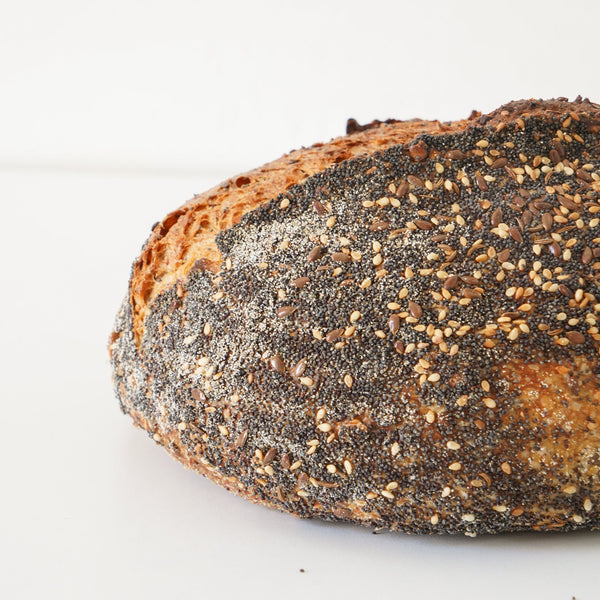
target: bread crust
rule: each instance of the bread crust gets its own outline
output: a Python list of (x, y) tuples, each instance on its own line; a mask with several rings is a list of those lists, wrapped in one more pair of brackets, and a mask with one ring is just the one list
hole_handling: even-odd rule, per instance
[[(128, 293), (109, 343), (116, 389), (123, 411), (184, 464), (243, 497), (295, 514), (416, 532), (478, 533), (529, 529), (556, 530), (598, 526), (600, 467), (598, 348), (595, 325), (596, 285), (592, 225), (600, 183), (597, 166), (600, 109), (585, 99), (512, 102), (485, 116), (475, 112), (467, 119), (450, 123), (417, 120), (374, 123), (328, 143), (294, 151), (260, 168), (235, 177), (193, 199), (157, 224), (133, 267)], [(366, 315), (376, 312), (373, 303), (349, 313), (345, 323), (316, 332), (311, 318), (325, 299), (343, 310), (347, 299), (331, 281), (310, 293), (289, 274), (304, 276), (313, 261), (298, 267), (299, 256), (280, 246), (313, 228), (305, 239), (337, 269), (349, 268), (346, 287), (356, 296), (377, 286), (354, 280), (368, 261), (382, 292), (368, 302), (380, 301), (391, 290), (396, 298), (380, 310), (381, 329), (371, 327)], [(382, 251), (350, 253), (363, 239), (354, 225), (367, 217), (370, 201), (379, 212), (366, 230), (374, 248), (394, 244), (407, 256), (413, 244), (438, 245), (438, 263), (429, 288), (398, 287), (400, 281), (416, 280)], [(472, 333), (458, 317), (445, 324), (455, 307), (466, 310), (483, 297), (485, 324)], [(472, 243), (464, 260), (471, 270), (452, 286), (453, 258), (464, 238)], [(466, 348), (464, 359), (450, 357), (453, 346), (443, 340), (449, 326), (448, 340), (482, 339), (482, 346)], [(409, 341), (398, 348), (401, 332), (419, 330), (421, 318), (428, 347)], [(542, 243), (537, 267), (534, 254), (521, 259), (529, 235)], [(415, 217), (384, 217), (386, 204), (374, 204), (383, 198)], [(565, 318), (548, 325), (544, 310), (558, 311), (556, 297), (563, 299)], [(358, 375), (369, 361), (383, 373), (363, 384)], [(496, 248), (476, 241), (498, 236), (507, 259), (498, 262)], [(517, 272), (532, 280), (531, 287), (503, 284)], [(404, 288), (415, 298), (438, 294), (430, 306), (402, 296)], [(351, 232), (338, 249), (330, 238), (344, 239), (342, 224)], [(460, 238), (448, 223), (471, 228)], [(520, 215), (504, 225), (509, 205)], [(365, 399), (375, 391), (385, 398), (380, 404)], [(363, 205), (344, 204), (346, 191)], [(472, 374), (467, 367), (474, 358), (482, 363)], [(553, 292), (543, 288), (546, 269)], [(445, 329), (427, 316), (433, 310)], [(546, 326), (525, 340), (532, 327)], [(402, 363), (392, 375), (394, 356)], [(377, 338), (386, 347), (369, 346)], [(289, 316), (294, 325), (280, 326)], [(409, 361), (415, 377), (407, 377)]]
[(405, 121), (377, 122), (351, 134), (337, 138), (327, 143), (317, 143), (310, 147), (292, 151), (278, 159), (251, 171), (237, 175), (194, 197), (154, 226), (153, 230), (133, 268), (130, 289), (130, 301), (134, 311), (134, 334), (138, 344), (143, 336), (145, 319), (149, 305), (163, 290), (188, 274), (196, 262), (203, 268), (216, 273), (220, 269), (221, 255), (215, 243), (216, 235), (239, 222), (243, 215), (266, 203), (292, 186), (299, 184), (309, 177), (343, 161), (411, 141), (421, 134), (437, 134), (460, 130), (471, 120), (476, 119), (480, 113), (473, 113), (469, 119), (445, 124), (438, 121), (427, 121), (416, 119)]

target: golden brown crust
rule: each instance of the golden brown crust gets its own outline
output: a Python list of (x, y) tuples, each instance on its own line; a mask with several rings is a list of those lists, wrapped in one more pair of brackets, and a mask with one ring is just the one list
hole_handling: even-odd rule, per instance
[(187, 275), (196, 261), (200, 261), (203, 268), (216, 272), (222, 259), (214, 241), (217, 234), (238, 222), (243, 215), (314, 174), (345, 160), (407, 142), (424, 133), (434, 134), (456, 131), (466, 126), (469, 120), (457, 121), (449, 124), (415, 119), (381, 124), (374, 128), (337, 138), (328, 143), (318, 143), (309, 148), (295, 150), (272, 162), (246, 173), (237, 175), (193, 198), (180, 208), (166, 216), (154, 229), (134, 267), (130, 290), (130, 301), (134, 308), (135, 320), (134, 332), (138, 343), (143, 335), (143, 324), (151, 301), (167, 287)]
[[(486, 532), (525, 529), (566, 529), (597, 526), (600, 483), (600, 375), (596, 321), (594, 216), (600, 189), (597, 161), (600, 107), (584, 100), (516, 101), (489, 114), (447, 124), (424, 121), (386, 122), (288, 155), (199, 195), (157, 224), (134, 267), (129, 292), (110, 342), (117, 392), (124, 409), (178, 460), (245, 498), (297, 514), (412, 531)], [(278, 214), (291, 202), (305, 201), (325, 218), (351, 178), (375, 195), (379, 174), (404, 180), (415, 201), (448, 191), (449, 202), (432, 219), (428, 208), (397, 232), (379, 215), (368, 228), (374, 240), (394, 241), (394, 234), (429, 243), (431, 235), (449, 259), (437, 271), (441, 289), (434, 305), (394, 302), (381, 330), (370, 326), (365, 311), (340, 329), (330, 327), (325, 342), (341, 346), (335, 356), (318, 348), (305, 356), (326, 361), (307, 378), (296, 343), (307, 353), (302, 329), (320, 305), (309, 303), (306, 315), (285, 296), (303, 298), (284, 274), (297, 266), (264, 264), (253, 257), (239, 273), (222, 263), (223, 247), (235, 261), (277, 238), (260, 238), (278, 227)], [(364, 402), (357, 373), (368, 360), (386, 370), (394, 350), (405, 356), (402, 375), (380, 375), (364, 384), (367, 395), (399, 386), (393, 401)], [(471, 274), (454, 281), (449, 223), (458, 209), (458, 227), (467, 219), (465, 267)], [(423, 344), (415, 368), (417, 380), (407, 376), (410, 350), (394, 340), (408, 327), (438, 340), (434, 351)], [(472, 302), (481, 303), (481, 314), (470, 313), (471, 323), (438, 330), (435, 326)], [(377, 276), (395, 293), (393, 258), (373, 256)], [(262, 319), (275, 309), (263, 295), (280, 294), (273, 331), (259, 335)], [(317, 223), (299, 208), (295, 208), (294, 236)], [(454, 334), (459, 345), (469, 338), (463, 359), (445, 364)], [(528, 242), (530, 234), (542, 262), (516, 262)], [(334, 265), (362, 262), (343, 248), (330, 254)], [(532, 288), (501, 283), (529, 270)], [(390, 194), (399, 207), (409, 196), (390, 183)], [(347, 358), (343, 349), (354, 339), (356, 326), (363, 339)], [(317, 288), (322, 300), (333, 297), (344, 308), (347, 298)], [(293, 317), (296, 329), (282, 331), (277, 318)], [(248, 273), (247, 268), (274, 270), (266, 279)], [(369, 159), (348, 162), (327, 174), (328, 167), (365, 154)], [(491, 268), (504, 247), (507, 258), (498, 261), (502, 280)], [(275, 331), (281, 334), (279, 353), (269, 343)], [(339, 368), (339, 388), (329, 382), (333, 367)], [(464, 158), (465, 170), (443, 180)], [(409, 286), (410, 294), (428, 295), (429, 289)], [(261, 315), (254, 330), (247, 322), (253, 312)], [(507, 220), (508, 207), (519, 215), (514, 226)], [(487, 249), (476, 237), (502, 242)], [(250, 212), (285, 193), (261, 213)], [(438, 317), (418, 329), (432, 309)], [(287, 410), (280, 412), (272, 386)], [(354, 285), (351, 267), (343, 284)], [(369, 345), (379, 337), (390, 346)], [(437, 182), (428, 172), (445, 173)], [(577, 257), (578, 271), (571, 265), (571, 254)], [(506, 190), (518, 191), (512, 203)], [(482, 359), (471, 374), (469, 365)]]

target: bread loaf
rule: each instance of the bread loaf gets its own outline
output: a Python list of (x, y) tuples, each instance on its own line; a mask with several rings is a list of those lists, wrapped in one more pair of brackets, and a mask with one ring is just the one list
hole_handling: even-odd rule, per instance
[(114, 384), (123, 411), (179, 461), (244, 498), (298, 515), (419, 533), (490, 533), (521, 530), (568, 530), (600, 527), (600, 291), (600, 106), (583, 99), (559, 100), (510, 102), (489, 114), (449, 123), (421, 120), (376, 122), (362, 127), (351, 120), (347, 136), (296, 151), (197, 196), (155, 226), (133, 268), (128, 291), (109, 342)]

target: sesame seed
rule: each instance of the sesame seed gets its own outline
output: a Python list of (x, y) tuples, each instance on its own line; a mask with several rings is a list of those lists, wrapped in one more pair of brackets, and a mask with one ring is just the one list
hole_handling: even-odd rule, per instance
[(489, 397), (486, 397), (482, 399), (482, 401), (486, 407), (491, 409), (496, 408), (497, 404), (495, 400), (494, 399)]
[(459, 406), (466, 406), (466, 405), (468, 401), (468, 396), (466, 395), (462, 395), (456, 400), (456, 404)]

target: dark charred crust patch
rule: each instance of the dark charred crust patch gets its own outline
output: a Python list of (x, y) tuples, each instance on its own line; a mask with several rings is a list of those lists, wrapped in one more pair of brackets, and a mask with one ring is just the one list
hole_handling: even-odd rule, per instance
[(375, 120), (369, 123), (363, 125), (359, 124), (357, 120), (353, 118), (348, 118), (346, 126), (346, 134), (350, 135), (355, 133), (360, 132), (379, 127), (383, 124), (388, 124), (397, 123), (398, 121), (393, 119), (389, 119), (384, 121)]

